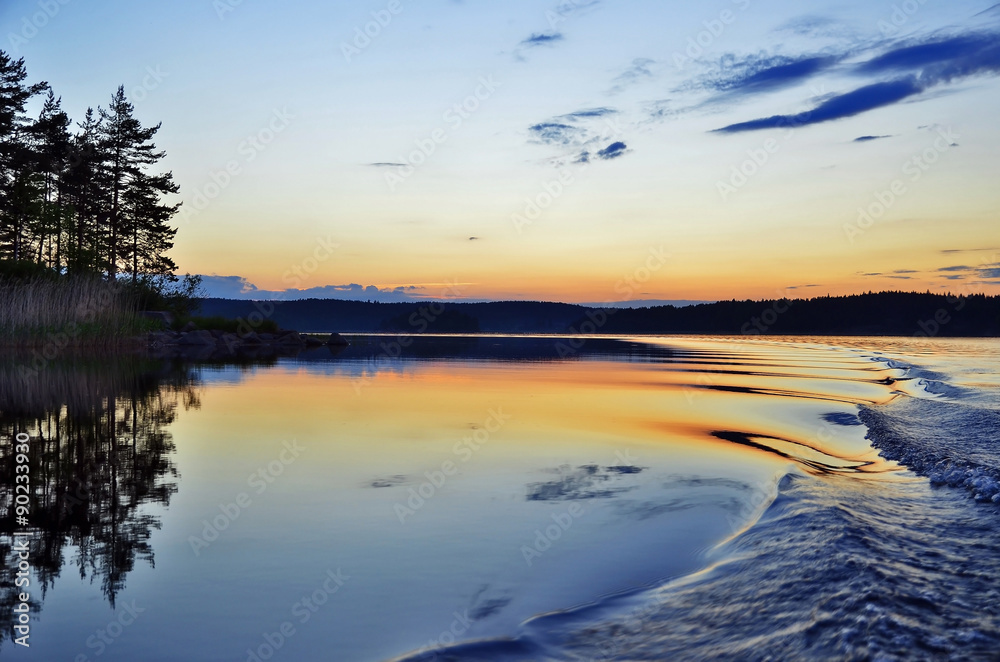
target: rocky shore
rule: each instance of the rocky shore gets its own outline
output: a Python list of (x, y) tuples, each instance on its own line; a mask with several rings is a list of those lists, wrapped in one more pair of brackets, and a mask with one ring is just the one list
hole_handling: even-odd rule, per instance
[(243, 335), (217, 330), (200, 330), (188, 328), (180, 331), (155, 331), (147, 334), (146, 339), (150, 354), (159, 357), (179, 356), (184, 358), (205, 359), (236, 357), (253, 357), (273, 355), (293, 355), (302, 350), (326, 346), (336, 352), (349, 344), (339, 333), (333, 333), (324, 339), (311, 335), (305, 335), (293, 330), (282, 330), (272, 334), (251, 332)]

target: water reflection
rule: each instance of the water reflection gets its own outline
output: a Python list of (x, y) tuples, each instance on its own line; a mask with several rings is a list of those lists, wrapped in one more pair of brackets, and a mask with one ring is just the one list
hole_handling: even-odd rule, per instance
[[(79, 610), (82, 595), (123, 606), (136, 598), (151, 611), (101, 659), (247, 659), (275, 629), (294, 619), (296, 632), (280, 653), (290, 659), (382, 660), (432, 643), (438, 649), (459, 612), (465, 640), (512, 635), (526, 619), (702, 569), (706, 550), (746, 527), (772, 498), (774, 477), (800, 468), (824, 481), (875, 482), (873, 472), (889, 469), (865, 440), (856, 404), (892, 401), (900, 372), (850, 352), (802, 345), (685, 339), (383, 336), (359, 338), (337, 353), (323, 347), (261, 361), (187, 367), (169, 360), (66, 361), (38, 375), (10, 360), (0, 372), (0, 436), (25, 431), (31, 439), (33, 494), (30, 556), (48, 596), (34, 654), (46, 659), (71, 659), (108, 620), (104, 609)], [(293, 609), (329, 570), (351, 577), (343, 591), (302, 622)], [(250, 505), (205, 549), (190, 545), (222, 508), (245, 494)], [(5, 552), (0, 581), (11, 579), (11, 535), (22, 530), (7, 514), (0, 530)], [(0, 452), (0, 491), (13, 496), (13, 463), (7, 447)], [(301, 445), (305, 460), (292, 465), (275, 462), (290, 439)], [(14, 588), (6, 583), (2, 597), (10, 619)], [(273, 482), (249, 482), (264, 469)], [(66, 563), (71, 573), (55, 582)]]
[[(154, 551), (149, 543), (151, 532), (159, 527), (159, 519), (144, 508), (148, 504), (167, 505), (178, 488), (178, 473), (172, 457), (176, 448), (168, 428), (181, 409), (199, 408), (199, 386), (193, 373), (179, 365), (129, 357), (73, 358), (48, 362), (40, 368), (29, 360), (6, 356), (0, 371), (0, 504), (5, 508), (0, 523), (0, 620), (12, 623), (19, 592), (29, 591), (33, 613), (41, 609), (41, 599), (52, 588), (67, 562), (85, 579), (98, 586), (111, 607), (139, 560), (154, 564)], [(17, 521), (12, 504), (15, 496), (14, 439), (18, 433), (28, 434), (30, 451), (30, 510), (27, 526)], [(29, 589), (14, 586), (14, 570), (19, 560), (13, 544), (27, 542), (34, 575)], [(12, 627), (2, 627), (3, 637), (10, 637)]]

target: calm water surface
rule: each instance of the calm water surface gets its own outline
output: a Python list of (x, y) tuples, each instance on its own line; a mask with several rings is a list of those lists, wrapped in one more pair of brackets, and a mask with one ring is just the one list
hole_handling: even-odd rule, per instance
[(28, 540), (32, 565), (30, 650), (14, 644), (7, 626), (0, 657), (44, 660), (192, 660), (997, 659), (1000, 552), (997, 505), (1000, 342), (979, 340), (603, 338), (421, 338), (402, 349), (389, 337), (369, 337), (336, 354), (327, 349), (238, 365), (64, 359), (31, 371), (31, 360), (6, 359), (0, 379), (4, 508), (14, 499), (13, 434), (30, 436), (32, 504), (28, 527), (5, 514), (0, 546), (5, 562), (0, 617), (15, 621), (16, 542)]

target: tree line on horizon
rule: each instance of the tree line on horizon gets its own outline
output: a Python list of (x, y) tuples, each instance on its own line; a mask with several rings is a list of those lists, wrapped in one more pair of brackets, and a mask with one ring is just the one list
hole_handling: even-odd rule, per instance
[[(742, 336), (805, 335), (985, 336), (1000, 337), (1000, 297), (982, 294), (956, 295), (897, 291), (797, 299), (759, 300), (732, 300), (678, 307), (671, 305), (634, 308), (593, 308), (572, 304), (523, 301), (479, 302), (440, 302), (443, 311), (431, 315), (428, 302), (405, 302), (385, 303), (323, 299), (286, 300), (274, 309), (270, 318), (283, 327), (315, 332), (394, 332), (404, 334), (438, 333), (611, 334), (700, 334)], [(261, 308), (261, 302), (210, 298), (201, 300), (202, 314), (245, 318)]]
[[(171, 172), (157, 172), (154, 167), (166, 156), (152, 142), (161, 125), (143, 126), (120, 86), (106, 107), (89, 108), (76, 126), (47, 82), (28, 83), (24, 59), (15, 59), (0, 49), (0, 260), (13, 263), (18, 272), (29, 266), (32, 273), (52, 272), (61, 275), (98, 275), (110, 282), (126, 282), (162, 292), (165, 284), (177, 282), (176, 265), (168, 256), (177, 230), (168, 224), (181, 205), (167, 203), (165, 197), (179, 192)], [(36, 116), (27, 115), (28, 104), (40, 96), (41, 106)]]

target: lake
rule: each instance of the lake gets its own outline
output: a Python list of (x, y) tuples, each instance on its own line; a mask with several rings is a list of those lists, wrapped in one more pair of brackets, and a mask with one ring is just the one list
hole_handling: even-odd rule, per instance
[(354, 336), (348, 348), (214, 363), (118, 358), (6, 356), (0, 376), (0, 435), (2, 439), (2, 616), (9, 621), (0, 652), (5, 660), (321, 660), (994, 659), (1000, 643), (1000, 441), (1000, 341), (975, 339), (428, 336)]

